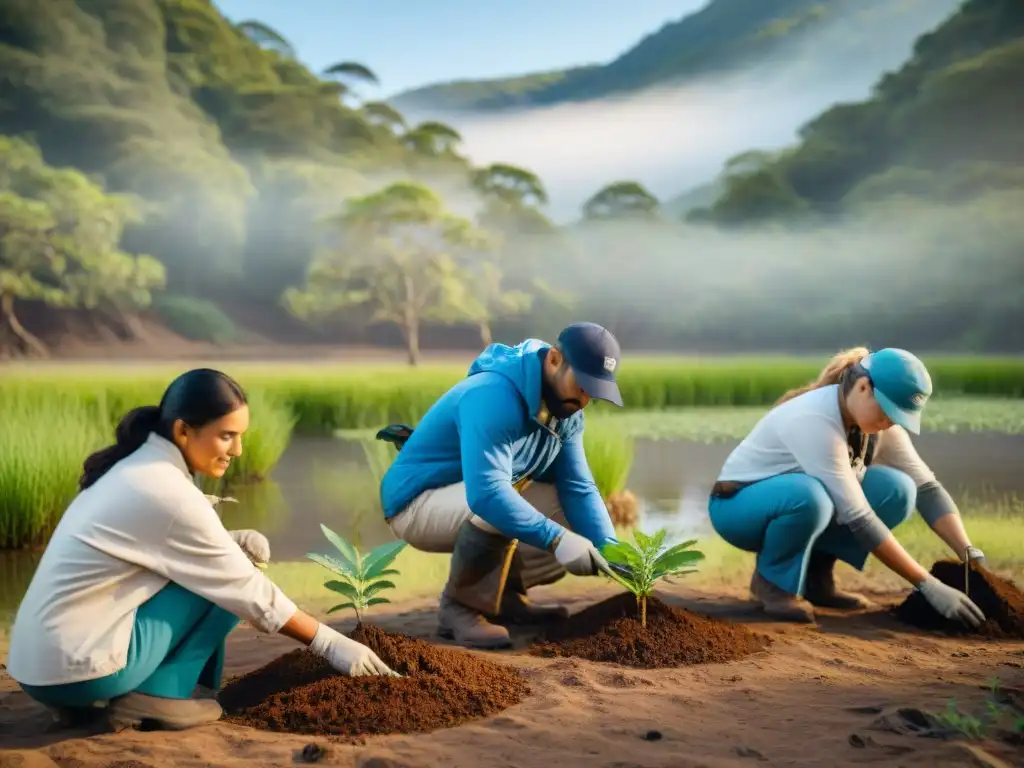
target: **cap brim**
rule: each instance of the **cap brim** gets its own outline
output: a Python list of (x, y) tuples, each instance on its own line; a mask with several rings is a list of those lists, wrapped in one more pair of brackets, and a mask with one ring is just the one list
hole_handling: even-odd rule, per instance
[(616, 382), (598, 378), (579, 373), (574, 370), (577, 382), (582, 389), (590, 398), (602, 400), (612, 403), (621, 408), (623, 405), (619, 389)]
[(921, 411), (908, 411), (900, 408), (889, 398), (876, 388), (874, 391), (875, 398), (888, 418), (910, 432), (916, 435), (920, 434), (921, 422)]

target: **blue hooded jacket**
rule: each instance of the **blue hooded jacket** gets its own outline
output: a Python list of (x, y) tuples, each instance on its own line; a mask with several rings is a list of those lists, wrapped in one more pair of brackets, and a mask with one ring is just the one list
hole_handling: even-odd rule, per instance
[(550, 344), (531, 338), (513, 347), (500, 344), (489, 345), (471, 365), (467, 377), (449, 390), (425, 414), (383, 478), (379, 495), (386, 519), (392, 518), (424, 491), (464, 482), (469, 506), (474, 513), (507, 536), (541, 549), (548, 549), (564, 528), (538, 511), (512, 487), (527, 476), (538, 482), (553, 482), (569, 527), (599, 547), (616, 536), (606, 507), (595, 484), (583, 448), (584, 415), (582, 410), (557, 423), (554, 431), (536, 419), (542, 405), (542, 362)]

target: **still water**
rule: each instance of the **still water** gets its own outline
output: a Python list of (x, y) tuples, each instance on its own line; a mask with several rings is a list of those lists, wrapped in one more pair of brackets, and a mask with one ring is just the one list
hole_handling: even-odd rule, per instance
[[(256, 528), (269, 538), (275, 561), (302, 559), (308, 551), (324, 551), (326, 544), (319, 527), (321, 522), (365, 549), (393, 539), (380, 513), (374, 474), (393, 449), (385, 443), (372, 443), (368, 454), (359, 442), (325, 438), (300, 438), (293, 441), (267, 482), (247, 487), (227, 489), (211, 488), (207, 491), (238, 498), (239, 504), (223, 503), (219, 509), (228, 529)], [(736, 441), (705, 444), (684, 440), (638, 440), (628, 486), (641, 501), (643, 529), (669, 528), (673, 534), (699, 533), (707, 527), (706, 496), (721, 466)], [(926, 433), (915, 440), (920, 452), (955, 498), (993, 501), (1024, 493), (1024, 435)], [(0, 627), (10, 621), (34, 570), (39, 554), (0, 552)]]

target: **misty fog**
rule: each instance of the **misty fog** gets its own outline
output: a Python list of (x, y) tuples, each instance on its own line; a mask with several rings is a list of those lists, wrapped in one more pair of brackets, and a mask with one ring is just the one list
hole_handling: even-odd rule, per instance
[(526, 167), (541, 176), (551, 198), (545, 213), (562, 223), (578, 218), (581, 204), (605, 184), (621, 179), (638, 180), (663, 202), (716, 177), (729, 157), (750, 149), (774, 149), (793, 144), (799, 127), (834, 103), (864, 99), (883, 72), (898, 68), (909, 58), (915, 38), (944, 20), (959, 3), (955, 0), (931, 0), (914, 12), (891, 18), (885, 12), (869, 11), (853, 23), (848, 18), (835, 18), (799, 41), (784, 44), (778, 57), (729, 75), (691, 81), (674, 88), (660, 88), (623, 98), (490, 114), (473, 115), (408, 110), (408, 120), (439, 119), (457, 128), (465, 139), (460, 151), (478, 166), (501, 161)]

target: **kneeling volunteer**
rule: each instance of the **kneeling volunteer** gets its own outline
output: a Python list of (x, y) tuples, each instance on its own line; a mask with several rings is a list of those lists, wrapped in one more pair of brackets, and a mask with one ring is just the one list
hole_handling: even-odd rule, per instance
[(941, 615), (975, 626), (985, 619), (981, 611), (964, 593), (940, 583), (906, 552), (891, 532), (917, 508), (928, 525), (958, 556), (984, 564), (984, 554), (971, 544), (953, 500), (918, 454), (907, 432), (919, 433), (922, 410), (933, 389), (930, 377), (920, 359), (903, 350), (889, 348), (870, 354), (862, 347), (837, 355), (814, 383), (784, 396), (729, 456), (712, 491), (709, 506), (711, 524), (726, 541), (741, 549), (758, 553), (750, 591), (768, 615), (787, 620), (814, 621), (812, 605), (842, 609), (868, 607), (863, 597), (837, 591), (832, 570), (837, 559), (862, 570), (870, 553), (916, 587)]
[(254, 564), (270, 559), (268, 540), (256, 531), (227, 531), (209, 500), (193, 482), (192, 474), (223, 477), (232, 459), (241, 455), (241, 437), (248, 427), (249, 411), (242, 388), (225, 374), (209, 369), (192, 369), (169, 385), (159, 406), (144, 406), (127, 414), (116, 429), (116, 443), (86, 459), (79, 493), (59, 522), (17, 612), (12, 631), (7, 671), (32, 698), (54, 709), (65, 722), (80, 720), (102, 708), (114, 730), (148, 721), (166, 729), (181, 729), (217, 720), (223, 713), (216, 699), (201, 695), (201, 688), (219, 690), (227, 636), (242, 618), (266, 633), (280, 633), (310, 647), (339, 672), (349, 675), (395, 675), (372, 651), (303, 613)]

